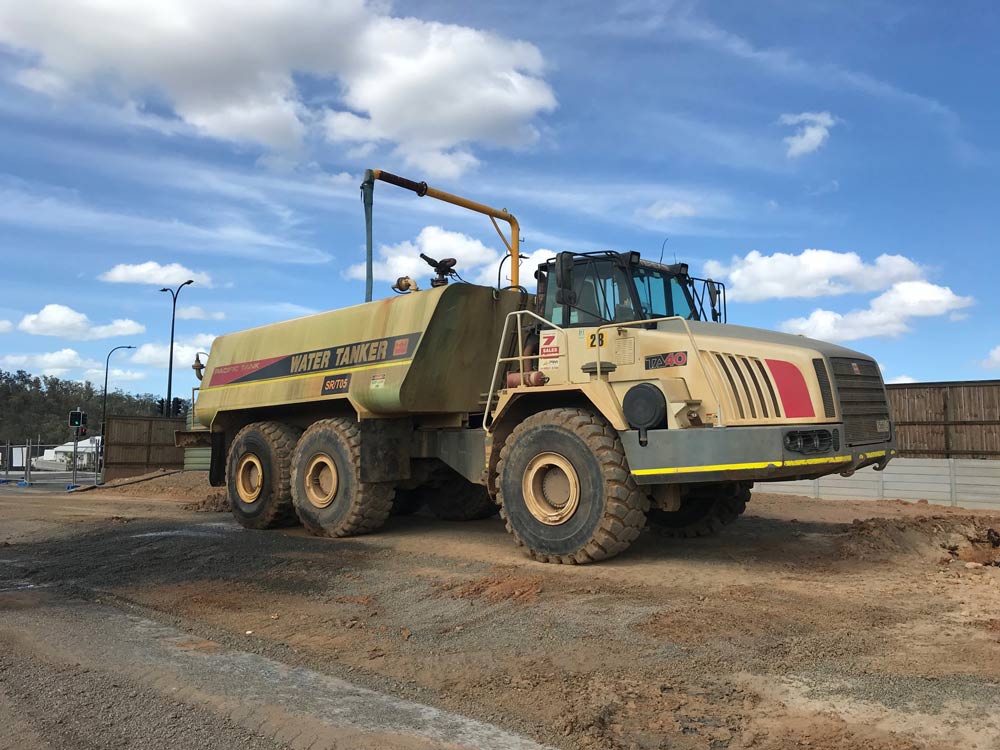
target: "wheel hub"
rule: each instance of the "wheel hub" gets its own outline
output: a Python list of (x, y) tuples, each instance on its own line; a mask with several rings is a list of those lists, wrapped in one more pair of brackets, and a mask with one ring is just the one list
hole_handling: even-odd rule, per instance
[(305, 476), (305, 493), (309, 502), (317, 508), (326, 508), (332, 503), (336, 496), (339, 484), (339, 478), (336, 465), (331, 457), (324, 453), (314, 455), (308, 465)]
[(535, 518), (546, 525), (560, 525), (572, 517), (579, 505), (580, 495), (580, 486), (578, 474), (570, 461), (559, 453), (545, 452), (534, 457), (528, 464), (522, 482), (522, 490), (526, 507)]
[(237, 470), (237, 493), (241, 501), (246, 504), (251, 504), (257, 501), (261, 493), (263, 482), (263, 473), (262, 464), (258, 456), (248, 452), (240, 460)]

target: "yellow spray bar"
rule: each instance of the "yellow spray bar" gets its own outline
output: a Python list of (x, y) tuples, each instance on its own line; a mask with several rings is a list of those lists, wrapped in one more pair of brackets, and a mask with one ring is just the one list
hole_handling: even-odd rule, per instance
[[(473, 211), (489, 216), (511, 256), (511, 286), (519, 286), (519, 225), (516, 218), (505, 209), (498, 209), (428, 186), (426, 182), (418, 182), (378, 169), (366, 171), (364, 181), (361, 187), (366, 213), (368, 256), (367, 300), (371, 301), (371, 265), (372, 259), (371, 210), (374, 181), (379, 180), (412, 191), (421, 197), (427, 196)], [(498, 219), (506, 222), (510, 225), (511, 237), (509, 242), (495, 221)]]

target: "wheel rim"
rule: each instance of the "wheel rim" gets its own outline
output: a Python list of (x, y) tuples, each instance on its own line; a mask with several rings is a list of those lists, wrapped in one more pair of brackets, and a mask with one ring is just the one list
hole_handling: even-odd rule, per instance
[(241, 457), (237, 470), (237, 493), (242, 503), (251, 504), (257, 501), (261, 493), (263, 482), (263, 472), (261, 460), (254, 454), (249, 453)]
[(538, 455), (529, 462), (522, 481), (522, 490), (527, 510), (539, 521), (548, 525), (560, 525), (571, 517), (579, 506), (580, 494), (580, 483), (576, 470), (568, 459), (558, 453), (546, 452)]
[(318, 508), (326, 508), (332, 503), (337, 493), (339, 482), (337, 467), (329, 455), (320, 453), (312, 457), (308, 465), (305, 475), (305, 493), (308, 500), (312, 505)]

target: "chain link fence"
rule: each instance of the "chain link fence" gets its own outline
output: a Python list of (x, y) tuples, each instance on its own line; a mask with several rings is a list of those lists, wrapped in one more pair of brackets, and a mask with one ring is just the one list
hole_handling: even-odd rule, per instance
[(102, 460), (101, 438), (93, 437), (63, 444), (45, 444), (28, 439), (23, 443), (14, 443), (7, 441), (0, 446), (0, 484), (15, 484), (19, 486), (35, 486), (46, 485), (67, 488), (97, 483)]

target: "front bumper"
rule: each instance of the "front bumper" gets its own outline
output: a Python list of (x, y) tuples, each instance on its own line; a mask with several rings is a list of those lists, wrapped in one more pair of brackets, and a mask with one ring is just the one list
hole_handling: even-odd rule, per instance
[(788, 449), (785, 439), (786, 433), (807, 430), (836, 430), (844, 436), (843, 423), (813, 425), (697, 428), (648, 431), (646, 445), (640, 445), (638, 430), (619, 431), (634, 480), (639, 484), (657, 484), (724, 481), (774, 481), (818, 478), (825, 475), (850, 472), (873, 464), (878, 471), (897, 454), (894, 439), (874, 444), (853, 447), (835, 443), (823, 452), (802, 453)]

